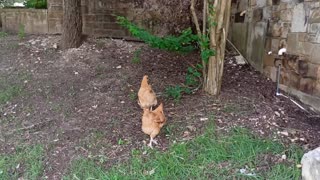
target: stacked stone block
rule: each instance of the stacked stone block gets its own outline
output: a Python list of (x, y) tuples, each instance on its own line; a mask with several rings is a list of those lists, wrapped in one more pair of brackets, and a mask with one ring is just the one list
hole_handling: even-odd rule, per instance
[[(232, 5), (233, 7), (233, 16), (242, 11), (246, 10), (246, 12), (243, 24), (246, 24), (247, 29), (236, 29), (233, 27), (241, 27), (240, 23), (231, 22), (232, 31), (230, 37), (242, 51), (251, 64), (275, 81), (276, 79), (276, 68), (274, 65), (274, 61), (277, 56), (277, 52), (282, 48), (287, 48), (287, 55), (283, 57), (281, 73), (281, 79), (280, 83), (289, 89), (293, 89), (296, 95), (305, 99), (303, 101), (307, 103), (311, 101), (315, 102), (314, 99), (318, 99), (319, 103), (311, 103), (320, 111), (320, 1), (316, 0), (251, 0), (247, 2), (239, 0), (234, 0)], [(264, 49), (260, 57), (251, 55), (258, 49)], [(237, 43), (240, 39), (246, 37), (245, 43)], [(259, 24), (263, 24), (265, 28), (256, 29)], [(264, 38), (259, 38), (257, 34), (265, 34)], [(272, 52), (271, 56), (268, 52)]]

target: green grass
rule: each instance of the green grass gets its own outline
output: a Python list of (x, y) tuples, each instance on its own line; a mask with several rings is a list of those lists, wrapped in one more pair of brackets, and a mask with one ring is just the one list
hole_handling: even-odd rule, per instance
[(0, 31), (0, 38), (3, 38), (8, 36), (9, 35), (5, 32)]
[[(168, 151), (164, 152), (149, 149), (146, 156), (139, 150), (133, 150), (131, 159), (127, 162), (113, 167), (109, 170), (105, 170), (102, 165), (93, 161), (84, 158), (74, 161), (69, 173), (64, 179), (234, 179), (238, 179), (242, 178), (247, 179), (299, 179), (300, 175), (300, 170), (295, 167), (302, 155), (302, 150), (294, 146), (287, 148), (281, 144), (271, 140), (258, 138), (251, 134), (248, 130), (240, 128), (233, 129), (231, 133), (226, 135), (217, 136), (213, 125), (209, 126), (204, 134), (188, 142), (173, 144)], [(257, 170), (261, 162), (262, 155), (281, 155), (287, 153), (289, 163), (279, 163), (267, 164), (271, 167), (264, 171)], [(245, 168), (256, 175), (250, 176), (240, 173), (239, 169)]]
[(20, 40), (24, 39), (26, 35), (25, 32), (25, 26), (22, 24), (20, 24), (18, 34), (18, 38), (19, 36)]
[(136, 49), (138, 50), (134, 51), (134, 55), (132, 59), (132, 63), (136, 64), (140, 64), (141, 62), (140, 56), (142, 51), (141, 49)]
[(12, 76), (6, 76), (0, 77), (0, 105), (12, 100), (17, 97), (22, 95), (26, 95), (26, 92), (22, 89), (24, 89), (24, 82), (26, 81), (30, 81), (31, 77), (31, 76), (29, 73), (21, 72), (16, 75)]
[(0, 88), (0, 104), (6, 103), (6, 102), (11, 100), (15, 97), (19, 95), (22, 91), (22, 87), (17, 85), (11, 85), (9, 86), (5, 86), (4, 88)]
[(0, 155), (0, 179), (17, 179), (21, 177), (24, 177), (24, 179), (39, 179), (43, 172), (43, 162), (42, 160), (44, 151), (42, 146), (40, 145), (36, 145), (31, 147), (27, 147), (17, 148), (15, 153), (10, 155)]

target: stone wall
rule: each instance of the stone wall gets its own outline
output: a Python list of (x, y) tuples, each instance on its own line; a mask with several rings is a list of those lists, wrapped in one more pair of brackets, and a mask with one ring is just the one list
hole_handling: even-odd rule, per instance
[[(118, 37), (128, 37), (130, 34), (116, 23), (116, 19), (114, 15), (120, 15), (125, 16), (130, 20), (156, 34), (161, 36), (164, 35), (179, 33), (192, 25), (189, 7), (190, 3), (189, 1), (173, 0), (169, 1), (165, 0), (110, 0), (106, 1), (100, 0), (81, 0), (81, 4), (83, 24), (83, 33), (91, 36)], [(4, 10), (7, 21), (2, 22), (8, 30), (17, 31), (18, 24), (24, 24), (28, 29), (27, 33), (40, 33), (59, 34), (62, 32), (63, 10), (63, 0), (48, 0), (48, 10), (15, 9), (8, 9)], [(48, 27), (46, 28), (39, 28), (37, 21)], [(41, 13), (44, 14), (39, 17)]]
[(309, 104), (320, 110), (320, 4), (319, 0), (250, 0), (246, 1), (238, 0), (233, 0), (232, 7), (232, 18), (230, 38), (254, 67), (269, 76), (272, 80), (276, 80), (276, 69), (274, 62), (280, 48), (287, 48), (287, 55), (282, 57), (282, 61), (281, 78), (280, 82), (284, 90), (289, 91), (300, 98), (304, 102)]
[(26, 34), (27, 33), (35, 33), (40, 34), (47, 33), (48, 31), (47, 14), (47, 10), (25, 9), (1, 9), (0, 14), (1, 12), (0, 18), (1, 16), (2, 28), (5, 31), (14, 32), (18, 32), (21, 27), (23, 27)]
[[(125, 16), (136, 23), (146, 28), (152, 32), (159, 35), (164, 35), (177, 33), (186, 28), (191, 26), (191, 19), (189, 11), (189, 1), (183, 2), (179, 0), (165, 1), (167, 0), (111, 0), (107, 1), (97, 0), (81, 0), (83, 22), (83, 32), (86, 34), (96, 36), (104, 36), (119, 37), (128, 36), (128, 32), (118, 25), (113, 14)], [(48, 0), (48, 15), (49, 33), (61, 33), (61, 29), (63, 12), (63, 0)]]

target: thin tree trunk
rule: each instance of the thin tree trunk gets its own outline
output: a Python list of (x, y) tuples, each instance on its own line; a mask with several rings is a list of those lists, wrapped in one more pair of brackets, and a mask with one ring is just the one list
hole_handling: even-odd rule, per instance
[(63, 49), (76, 48), (80, 46), (82, 42), (81, 43), (82, 37), (82, 27), (81, 6), (81, 0), (64, 0), (64, 9), (62, 33), (62, 44), (61, 44)]
[[(210, 45), (212, 50), (213, 48), (216, 52), (215, 56), (209, 58), (207, 78), (205, 83), (204, 88), (206, 92), (212, 95), (217, 95), (220, 93), (221, 89), (222, 80), (223, 68), (226, 40), (227, 33), (229, 24), (231, 0), (215, 0), (214, 3), (215, 13), (209, 13), (209, 20), (214, 21), (218, 24), (215, 26), (210, 25)], [(213, 24), (210, 21), (209, 24)]]
[[(204, 0), (203, 17), (203, 27), (202, 32), (201, 34), (200, 26), (198, 20), (198, 18), (195, 11), (195, 0), (191, 0), (191, 6), (190, 8), (193, 20), (196, 27), (198, 38), (201, 40), (206, 34), (206, 27), (207, 19), (206, 21), (207, 7), (207, 0)], [(206, 62), (204, 60), (200, 60), (202, 61), (202, 73), (204, 82), (205, 82), (207, 77)], [(203, 50), (201, 46), (201, 51)], [(203, 86), (204, 88), (204, 83)]]

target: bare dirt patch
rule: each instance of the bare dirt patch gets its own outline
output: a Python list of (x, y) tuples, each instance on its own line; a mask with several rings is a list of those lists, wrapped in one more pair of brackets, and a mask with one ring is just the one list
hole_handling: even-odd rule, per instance
[[(10, 153), (18, 146), (22, 144), (44, 144), (46, 152), (44, 177), (51, 179), (60, 179), (66, 171), (73, 159), (82, 156), (92, 158), (104, 163), (109, 166), (129, 158), (132, 150), (136, 148), (145, 148), (144, 142), (149, 139), (141, 130), (141, 110), (137, 104), (136, 96), (143, 75), (148, 74), (154, 89), (159, 96), (159, 102), (164, 102), (168, 123), (158, 137), (160, 144), (157, 148), (164, 150), (173, 142), (187, 140), (202, 132), (210, 115), (215, 117), (218, 128), (227, 130), (233, 126), (242, 126), (250, 129), (259, 135), (274, 138), (279, 138), (287, 143), (294, 142), (303, 145), (307, 148), (312, 148), (319, 145), (320, 120), (302, 111), (288, 100), (275, 96), (275, 84), (247, 65), (236, 65), (232, 55), (226, 56), (225, 75), (223, 81), (222, 93), (220, 97), (211, 97), (200, 91), (190, 95), (185, 95), (178, 104), (164, 98), (164, 89), (170, 85), (180, 84), (184, 82), (187, 68), (191, 64), (197, 63), (200, 55), (196, 53), (185, 55), (172, 53), (150, 48), (141, 43), (107, 39), (89, 39), (80, 48), (63, 51), (56, 49), (55, 44), (59, 41), (60, 36), (28, 36), (22, 42), (15, 35), (0, 39), (0, 74), (3, 80), (22, 87), (22, 93), (5, 104), (0, 105), (0, 153)], [(141, 48), (140, 63), (133, 63), (134, 52)]]

